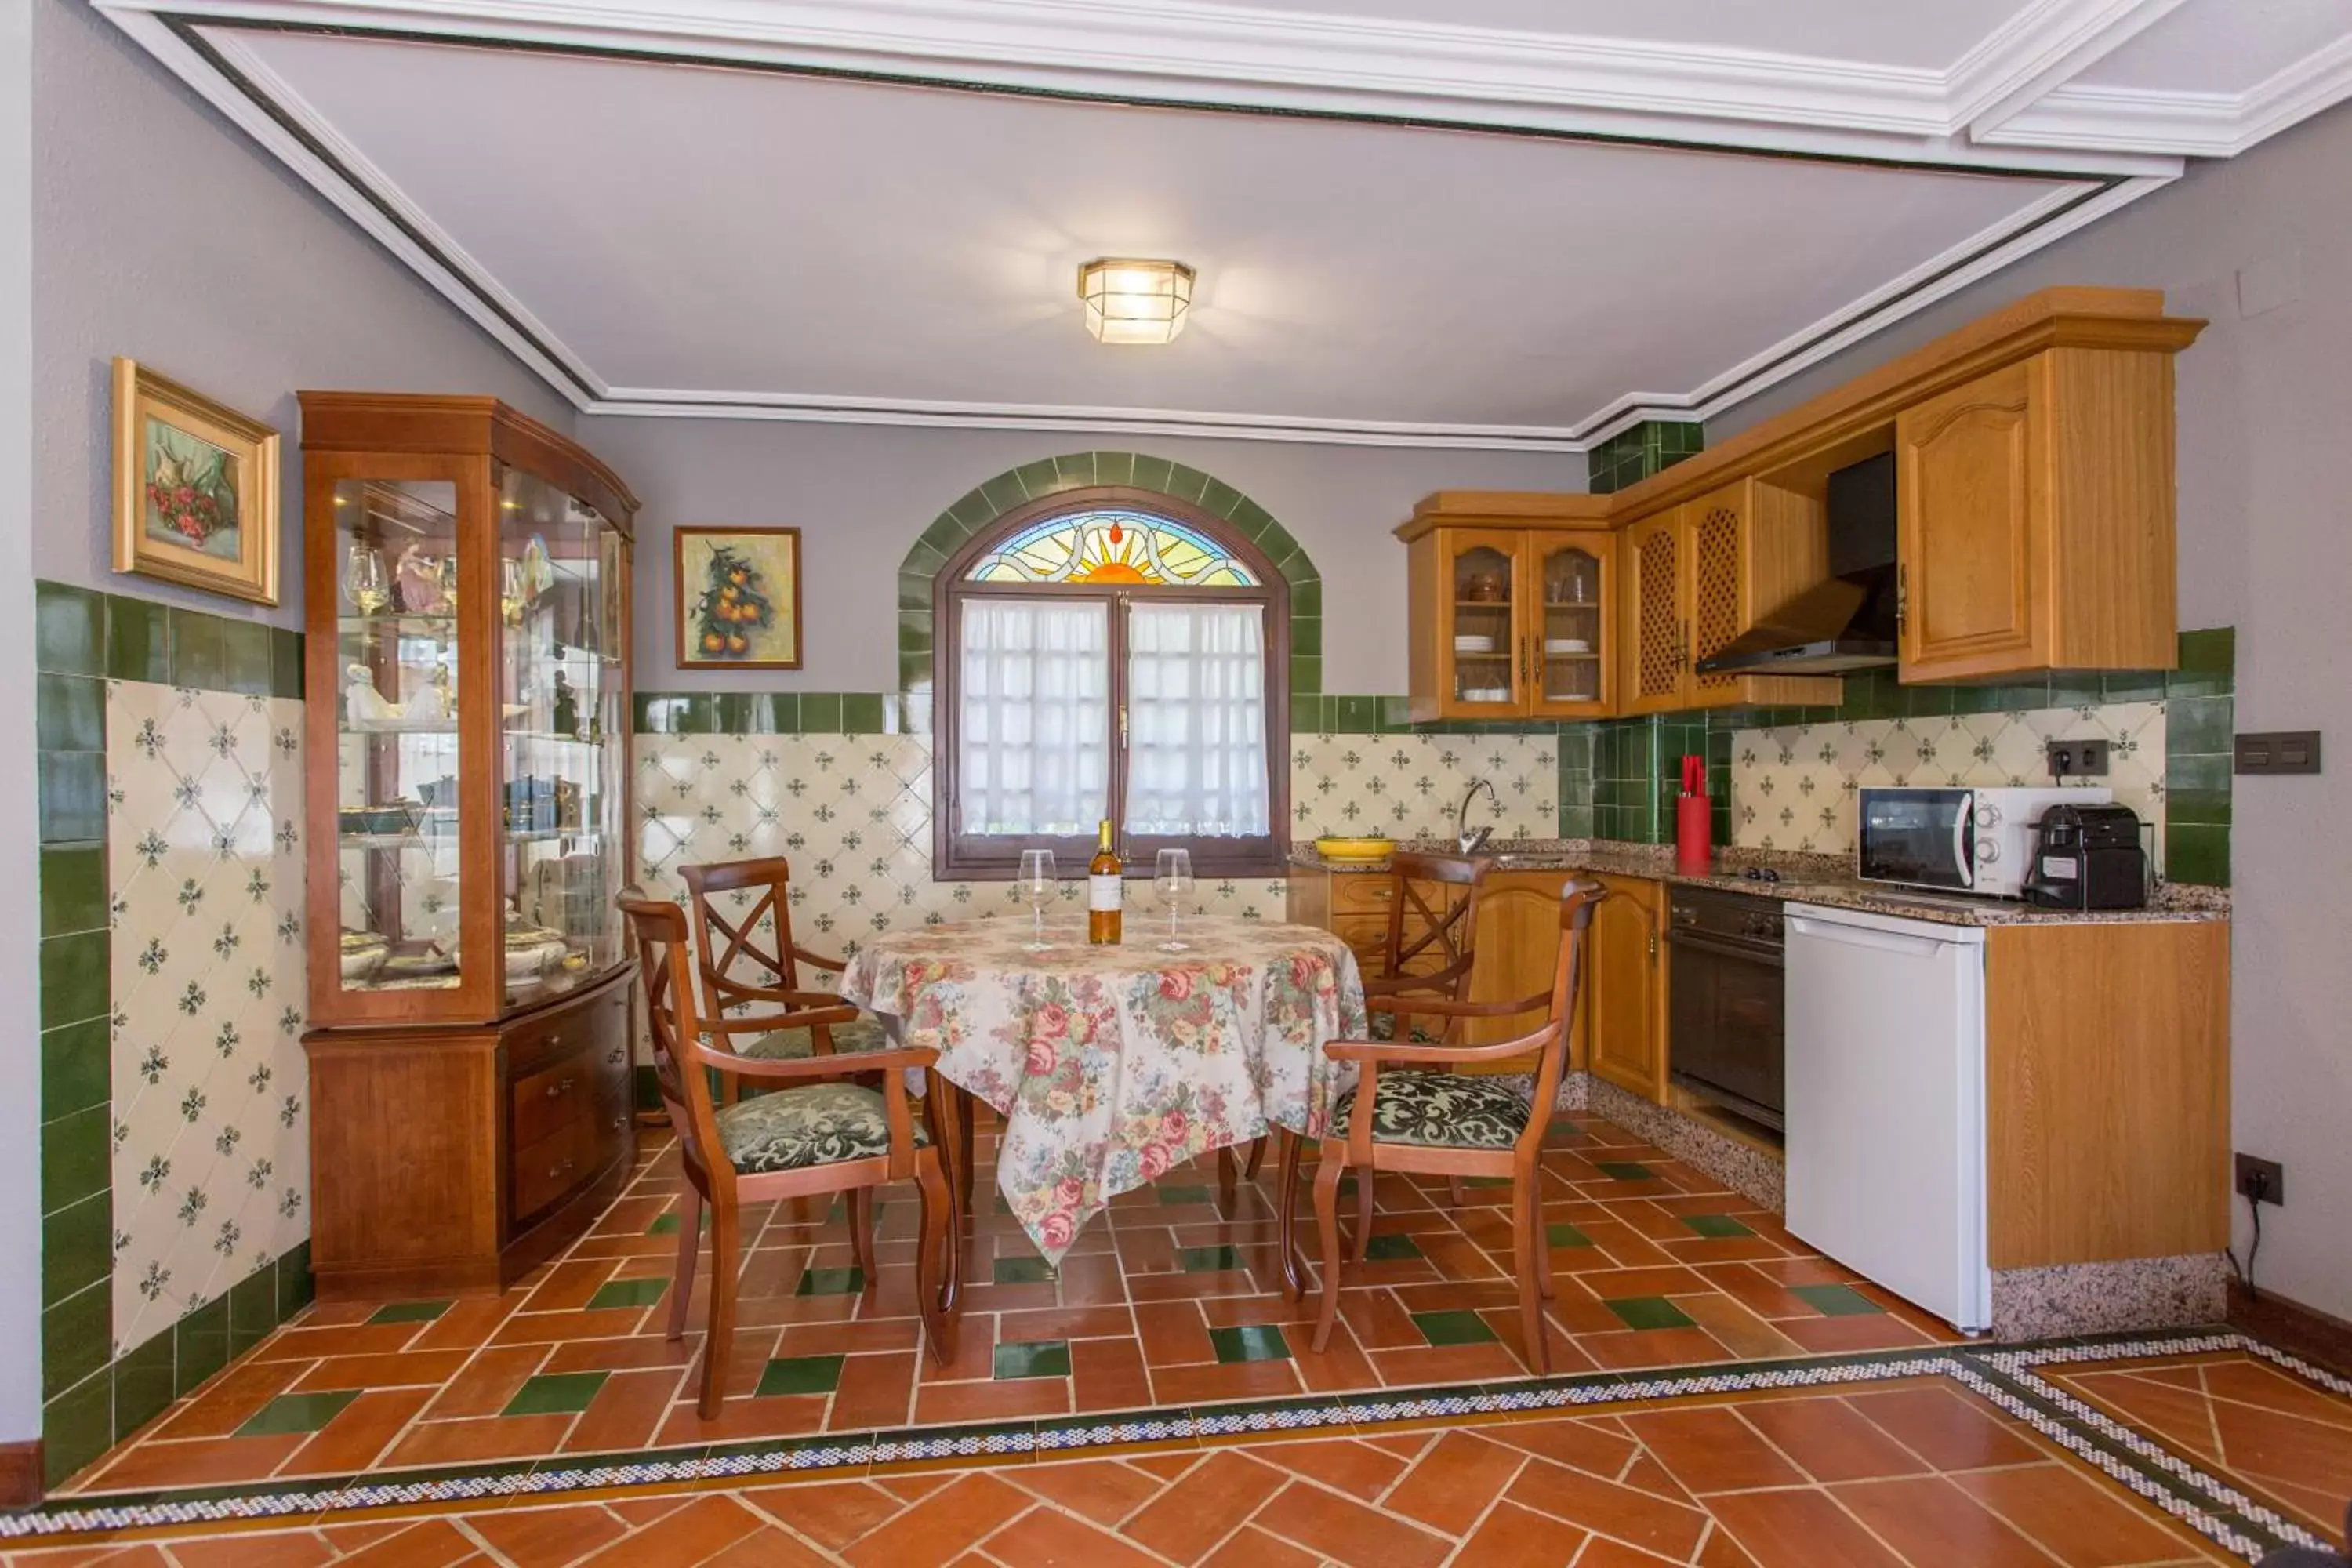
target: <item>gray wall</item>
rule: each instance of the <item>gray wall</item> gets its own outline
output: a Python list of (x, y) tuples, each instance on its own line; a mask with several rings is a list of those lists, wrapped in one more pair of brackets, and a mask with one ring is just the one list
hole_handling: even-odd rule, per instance
[[(1130, 450), (1170, 458), (1213, 475), (1261, 504), (1307, 548), (1324, 579), (1324, 690), (1349, 693), (1403, 693), (1407, 679), (1403, 647), (1404, 548), (1389, 535), (1422, 496), (1439, 488), (1585, 489), (1582, 456), (1399, 450), (1278, 443), (743, 421), (718, 422), (588, 416), (579, 421), (578, 437), (621, 473), (644, 502), (637, 536), (637, 686), (647, 690), (725, 689), (895, 690), (897, 685), (895, 574), (909, 546), (939, 513), (984, 479), (1041, 458), (1092, 449)], [(675, 525), (799, 526), (804, 552), (805, 665), (798, 673), (680, 670), (676, 668), (671, 528)]]
[[(30, 81), (32, 0), (0, 0), (0, 669), (25, 673), (33, 668), (31, 419), (32, 359)], [(0, 1078), (16, 1088), (0, 1101), (0, 1256), (14, 1266), (0, 1269), (0, 1443), (37, 1437), (41, 1424), (40, 1270), (31, 1265), (42, 1249), (39, 1170), (40, 1069), (37, 1016), (26, 1000), (37, 995), (38, 921), (37, 900), (21, 897), (0, 900), (0, 995), (17, 1004), (0, 1010)], [(0, 820), (30, 825), (36, 818), (34, 686), (21, 675), (0, 682)], [(22, 826), (0, 847), (0, 885), (24, 889), (37, 885), (35, 835)]]
[[(2211, 326), (2177, 362), (2181, 624), (2237, 626), (2236, 722), (2241, 730), (2321, 728), (2335, 751), (2322, 777), (2237, 782), (2232, 835), (2235, 891), (2232, 1110), (2236, 1147), (2285, 1162), (2289, 1205), (2267, 1212), (2258, 1283), (2339, 1317), (2352, 1317), (2352, 973), (2343, 913), (2352, 881), (2352, 526), (2345, 447), (2352, 434), (2352, 107), (2339, 108), (2227, 163), (2200, 165), (2181, 181), (1709, 426), (1717, 440), (2030, 290), (2057, 283), (2162, 287), (2173, 312), (2210, 318)], [(2300, 298), (2254, 315), (2242, 313), (2241, 272), (2252, 283), (2300, 273)], [(2250, 1237), (2242, 1204), (2237, 1213), (2240, 1258)]]
[[(568, 432), (572, 411), (533, 374), (79, 0), (34, 0), (33, 70), (35, 362), (36, 574), (295, 626), (300, 624), (300, 496), (297, 388), (491, 393)], [(282, 431), (282, 604), (275, 613), (142, 578), (114, 576), (110, 568), (110, 358), (123, 353)]]

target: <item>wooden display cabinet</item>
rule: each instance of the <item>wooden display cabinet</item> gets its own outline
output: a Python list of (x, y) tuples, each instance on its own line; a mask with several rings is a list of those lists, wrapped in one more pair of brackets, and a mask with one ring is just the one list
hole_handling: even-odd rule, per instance
[(617, 477), (570, 440), (488, 398), (304, 392), (310, 994), (313, 1268), (322, 1299), (494, 1291), (572, 1239), (617, 1193), (631, 1168), (630, 973), (614, 900), (627, 870), (631, 524), (637, 502)]
[(1614, 710), (1617, 539), (1604, 521), (1606, 497), (1456, 491), (1431, 495), (1397, 533), (1409, 546), (1410, 714), (1412, 720), (1592, 719)]

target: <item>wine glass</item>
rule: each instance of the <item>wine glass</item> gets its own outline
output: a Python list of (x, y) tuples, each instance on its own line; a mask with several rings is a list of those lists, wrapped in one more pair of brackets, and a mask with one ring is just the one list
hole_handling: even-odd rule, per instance
[(1153, 882), (1169, 915), (1169, 939), (1159, 945), (1160, 952), (1186, 952), (1191, 944), (1177, 939), (1178, 919), (1182, 902), (1192, 895), (1194, 883), (1188, 850), (1183, 848), (1162, 848), (1157, 852)]
[(1030, 849), (1022, 852), (1017, 879), (1021, 890), (1033, 909), (1033, 941), (1024, 947), (1031, 952), (1046, 951), (1053, 945), (1045, 940), (1043, 925), (1045, 909), (1058, 896), (1058, 879), (1054, 852), (1044, 849)]
[(349, 552), (344, 585), (352, 604), (365, 616), (373, 616), (383, 610), (391, 601), (382, 552), (375, 547), (355, 546)]

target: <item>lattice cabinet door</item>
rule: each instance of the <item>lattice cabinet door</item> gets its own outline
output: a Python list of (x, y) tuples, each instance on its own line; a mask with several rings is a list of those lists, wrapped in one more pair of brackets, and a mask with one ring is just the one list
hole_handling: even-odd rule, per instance
[[(1721, 649), (1747, 629), (1741, 592), (1746, 574), (1744, 553), (1747, 542), (1746, 485), (1737, 482), (1688, 503), (1685, 510), (1692, 554), (1689, 659), (1693, 665)], [(1740, 695), (1740, 676), (1724, 673), (1703, 675), (1691, 673), (1691, 700), (1696, 703), (1737, 701)]]
[(1670, 511), (1632, 525), (1625, 532), (1621, 546), (1622, 680), (1623, 711), (1630, 715), (1683, 707), (1687, 690), (1685, 583), (1687, 552), (1685, 529), (1677, 513)]

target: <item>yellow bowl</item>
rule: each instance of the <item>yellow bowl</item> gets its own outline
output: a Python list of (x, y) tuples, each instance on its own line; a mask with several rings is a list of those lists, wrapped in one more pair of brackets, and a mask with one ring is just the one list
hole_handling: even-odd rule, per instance
[(1317, 852), (1326, 859), (1338, 862), (1369, 862), (1385, 859), (1394, 852), (1395, 843), (1387, 837), (1322, 837), (1316, 840)]

